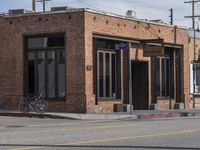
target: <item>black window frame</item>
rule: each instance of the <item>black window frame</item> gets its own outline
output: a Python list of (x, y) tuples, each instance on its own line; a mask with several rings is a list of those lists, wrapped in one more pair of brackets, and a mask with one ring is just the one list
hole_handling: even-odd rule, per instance
[[(119, 44), (121, 42), (112, 40), (104, 39), (97, 39), (96, 56), (96, 68), (97, 66), (96, 73), (96, 82), (97, 92), (96, 90), (97, 97), (96, 95), (97, 100), (103, 101), (106, 100), (117, 100), (121, 99), (121, 51), (115, 49), (115, 44)], [(103, 52), (105, 56), (107, 52), (108, 53), (111, 54), (111, 58), (113, 53), (115, 56), (115, 96), (111, 96), (107, 97), (106, 96), (100, 97), (99, 95), (99, 91), (98, 70), (98, 58), (99, 52)], [(103, 94), (106, 95), (105, 93)], [(105, 89), (103, 90), (105, 91)]]
[[(169, 99), (170, 97), (170, 77), (169, 79), (170, 74), (169, 69), (170, 71), (170, 58), (169, 56), (166, 56), (162, 57), (156, 57), (156, 65), (157, 63), (156, 69), (156, 73), (160, 72), (159, 73), (159, 77), (157, 73), (157, 98), (160, 99)], [(164, 84), (163, 81), (163, 77), (164, 79)], [(159, 83), (158, 85), (158, 81), (159, 79)], [(158, 89), (159, 86), (159, 91)], [(163, 93), (164, 90), (164, 95)]]
[[(28, 95), (31, 93), (28, 93), (28, 56), (29, 52), (34, 52), (35, 62), (37, 61), (36, 56), (38, 52), (44, 52), (45, 58), (45, 96), (46, 100), (65, 100), (67, 95), (66, 88), (67, 90), (66, 80), (67, 82), (66, 71), (66, 48), (65, 41), (66, 38), (64, 33), (59, 33), (57, 34), (50, 34), (32, 35), (24, 35), (24, 67), (25, 65), (24, 74), (25, 81), (24, 84), (24, 95)], [(29, 38), (33, 38), (52, 37), (57, 37), (55, 36), (61, 37), (61, 35), (64, 39), (64, 42), (63, 47), (46, 47), (40, 48), (42, 47), (34, 48), (29, 48), (28, 45), (28, 40)], [(54, 52), (55, 58), (55, 63), (54, 61), (55, 69), (54, 73), (56, 85), (55, 88), (55, 97), (53, 98), (49, 98), (48, 95), (48, 89), (47, 91), (48, 85), (48, 69), (47, 71), (48, 65), (48, 56), (47, 58), (48, 52)], [(58, 90), (58, 67), (59, 63), (58, 56), (60, 52), (64, 52), (65, 56), (65, 92), (65, 96), (63, 97), (59, 97)], [(38, 85), (34, 85), (36, 86), (37, 89), (38, 87)], [(34, 91), (37, 92), (41, 92), (39, 91)], [(35, 79), (37, 78), (36, 76)], [(37, 80), (36, 82), (38, 82)], [(35, 92), (34, 94), (36, 94)]]

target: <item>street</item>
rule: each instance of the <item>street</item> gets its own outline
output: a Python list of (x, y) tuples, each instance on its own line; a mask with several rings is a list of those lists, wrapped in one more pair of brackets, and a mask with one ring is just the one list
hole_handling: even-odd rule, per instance
[(200, 149), (200, 119), (195, 117), (166, 119), (144, 120), (110, 120), (105, 121), (99, 120), (95, 121), (58, 119), (48, 119), (7, 117), (0, 117), (0, 150), (47, 150), (53, 150), (57, 149), (62, 150), (70, 149), (75, 150), (105, 149), (114, 150), (114, 149), (121, 150), (127, 149), (142, 150), (150, 149), (171, 150), (179, 149), (182, 150), (195, 150)]

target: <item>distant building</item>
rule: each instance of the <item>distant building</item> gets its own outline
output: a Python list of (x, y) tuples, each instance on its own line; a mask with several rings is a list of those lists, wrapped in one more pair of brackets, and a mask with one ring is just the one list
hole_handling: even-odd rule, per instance
[[(53, 11), (41, 13), (30, 13), (6, 15), (0, 16), (0, 28), (2, 29), (0, 33), (0, 94), (6, 98), (7, 102), (2, 107), (4, 108), (15, 109), (18, 101), (21, 96), (29, 93), (34, 94), (40, 92), (44, 94), (49, 103), (49, 111), (81, 112), (85, 113), (92, 112), (102, 112), (125, 111), (129, 109), (129, 104), (133, 104), (133, 109), (152, 109), (189, 108), (190, 104), (189, 83), (189, 55), (188, 32), (186, 28), (179, 27), (131, 18), (124, 17), (88, 9), (67, 9), (60, 11)], [(129, 57), (131, 60), (131, 66), (129, 66)]]
[[(189, 53), (190, 71), (190, 86), (191, 102), (191, 106), (189, 107), (200, 108), (200, 33), (199, 31), (195, 31), (195, 34), (193, 29), (190, 29), (188, 33), (189, 35)], [(195, 44), (194, 42), (195, 40)]]

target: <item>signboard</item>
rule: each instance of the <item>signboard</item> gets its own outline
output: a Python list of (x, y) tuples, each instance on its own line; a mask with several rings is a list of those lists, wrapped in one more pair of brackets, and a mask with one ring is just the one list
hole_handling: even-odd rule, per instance
[(118, 44), (115, 44), (115, 49), (118, 50), (128, 50), (129, 48), (129, 44), (127, 43), (122, 43)]
[(143, 47), (143, 56), (146, 57), (159, 56), (163, 56), (164, 54), (164, 47), (160, 46), (150, 45), (145, 44)]
[(154, 40), (144, 40), (143, 43), (143, 56), (146, 57), (162, 56), (164, 55), (164, 48), (163, 39), (156, 39)]

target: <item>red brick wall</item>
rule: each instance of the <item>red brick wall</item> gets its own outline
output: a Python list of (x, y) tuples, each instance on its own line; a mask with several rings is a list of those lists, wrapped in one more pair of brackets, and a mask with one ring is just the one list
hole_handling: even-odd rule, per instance
[[(165, 43), (174, 43), (174, 31), (175, 33), (174, 27), (170, 26), (163, 25), (153, 24), (125, 19), (120, 18), (92, 12), (85, 12), (85, 34), (86, 56), (86, 65), (93, 65), (92, 58), (92, 41), (93, 33), (97, 33), (101, 35), (110, 36), (121, 37), (133, 39), (157, 39), (158, 37), (163, 38)], [(183, 89), (182, 93), (185, 95), (185, 99), (186, 105), (188, 108), (189, 86), (189, 70), (188, 65), (189, 67), (188, 58), (188, 37), (186, 29), (178, 28), (177, 30), (176, 43), (179, 44), (184, 45), (183, 54), (183, 66), (182, 70), (183, 78), (182, 77), (183, 85)], [(95, 98), (93, 94), (93, 84), (91, 84), (93, 77), (93, 72), (86, 72), (86, 92), (87, 106), (87, 110), (90, 111), (94, 108), (95, 104)], [(98, 106), (102, 106), (102, 110), (104, 110), (104, 107), (106, 108), (105, 111), (112, 111), (114, 106), (108, 105), (111, 107), (105, 106), (101, 102)], [(143, 60), (150, 61), (150, 58), (144, 58), (140, 47), (139, 50), (139, 54), (138, 59)], [(131, 54), (131, 59), (134, 60), (135, 58), (135, 51), (133, 47)], [(163, 103), (162, 108), (169, 108)], [(113, 99), (110, 103), (114, 104)]]
[[(93, 71), (85, 69), (88, 66), (94, 66), (93, 57), (93, 41), (92, 43), (93, 33), (97, 33), (110, 36), (118, 36), (126, 38), (145, 39), (154, 39), (160, 37), (164, 39), (164, 42), (170, 43), (174, 43), (174, 28), (169, 26), (165, 26), (154, 24), (149, 24), (144, 22), (134, 21), (86, 11), (78, 11), (80, 12), (52, 13), (48, 13), (31, 15), (27, 15), (15, 17), (8, 17), (0, 18), (0, 28), (4, 30), (0, 30), (0, 95), (6, 96), (7, 102), (4, 107), (15, 109), (18, 98), (23, 95), (24, 75), (24, 54), (23, 35), (32, 35), (51, 33), (65, 33), (66, 37), (66, 71), (67, 69), (66, 78), (66, 93), (67, 97), (65, 101), (49, 101), (49, 109), (54, 111), (81, 112), (94, 112), (96, 108), (95, 103), (95, 99), (93, 83)], [(189, 74), (188, 69), (189, 65), (188, 60), (188, 43), (187, 30), (183, 29), (177, 29), (177, 44), (183, 44), (184, 48), (183, 52), (184, 58), (183, 63), (184, 69), (182, 70), (183, 74), (183, 92), (185, 95), (186, 104), (189, 96)], [(118, 101), (112, 101), (98, 102), (104, 112), (112, 112), (114, 103), (121, 103), (124, 101), (123, 96), (124, 90), (122, 87), (122, 99)], [(141, 48), (139, 48), (139, 60), (145, 60), (150, 61), (150, 58), (142, 58)], [(135, 60), (134, 46), (131, 55), (131, 59)], [(122, 86), (123, 84), (123, 72), (122, 75)]]
[[(64, 102), (60, 101), (52, 102), (54, 101), (49, 101), (49, 109), (52, 110), (62, 111), (77, 112), (85, 112), (86, 103), (85, 102), (85, 66), (84, 27), (84, 12), (73, 12), (65, 13), (40, 14), (32, 15), (27, 15), (16, 17), (6, 17), (0, 20), (1, 30), (2, 28), (0, 38), (1, 38), (0, 47), (0, 88), (0, 94), (8, 97), (7, 101), (4, 107), (9, 108), (16, 109), (16, 104), (19, 97), (23, 95), (23, 88), (24, 80), (23, 82), (24, 60), (24, 54), (23, 35), (32, 35), (52, 33), (65, 33), (66, 39), (66, 68), (67, 72), (66, 76), (67, 96), (66, 100)], [(11, 96), (13, 96), (12, 98), (8, 98)]]

